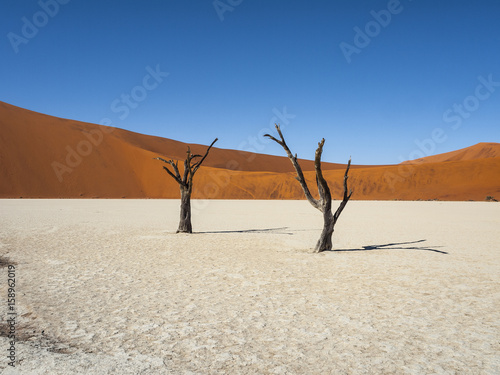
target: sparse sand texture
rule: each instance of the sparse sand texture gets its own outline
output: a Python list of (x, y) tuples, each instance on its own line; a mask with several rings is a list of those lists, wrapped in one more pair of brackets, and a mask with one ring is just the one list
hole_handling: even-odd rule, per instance
[[(396, 202), (350, 201), (340, 219), (333, 237), (335, 252), (311, 254), (322, 227), (322, 216), (305, 201), (193, 201), (193, 235), (173, 234), (178, 224), (179, 200), (0, 200), (0, 256), (16, 266), (17, 345), (18, 372), (7, 369), (8, 338), (0, 336), (0, 368), (7, 374), (428, 374), (500, 374), (500, 203), (479, 202)], [(5, 328), (7, 284), (6, 266), (0, 268), (0, 317)]]

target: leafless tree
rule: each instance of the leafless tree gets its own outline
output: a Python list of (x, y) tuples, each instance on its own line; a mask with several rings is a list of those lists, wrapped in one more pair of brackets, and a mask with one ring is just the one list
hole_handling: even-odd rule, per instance
[(332, 249), (332, 237), (334, 230), (334, 226), (352, 194), (352, 190), (348, 191), (347, 184), (348, 176), (351, 160), (349, 159), (344, 176), (343, 187), (343, 199), (335, 213), (332, 213), (332, 199), (330, 190), (321, 170), (321, 157), (325, 140), (324, 138), (318, 143), (318, 147), (316, 151), (314, 165), (315, 165), (316, 179), (319, 195), (319, 199), (315, 199), (310, 192), (301, 168), (297, 160), (297, 155), (294, 156), (288, 147), (281, 132), (279, 125), (275, 125), (279, 135), (280, 140), (268, 134), (265, 135), (282, 146), (293, 165), (297, 174), (296, 178), (299, 182), (304, 192), (307, 199), (311, 205), (323, 213), (324, 225), (321, 235), (315, 247), (315, 252), (320, 252)]
[[(178, 167), (178, 161), (170, 160), (166, 160), (159, 157), (153, 159), (160, 160), (172, 167), (173, 173), (167, 166), (163, 166), (164, 170), (179, 184), (181, 193), (180, 222), (176, 233), (192, 233), (191, 214), (191, 199), (193, 180), (194, 176), (207, 156), (214, 143), (219, 139), (217, 137), (207, 149), (205, 155), (192, 154), (189, 146), (188, 146), (186, 159), (184, 161), (184, 169), (182, 177)], [(201, 158), (196, 163), (193, 159)]]

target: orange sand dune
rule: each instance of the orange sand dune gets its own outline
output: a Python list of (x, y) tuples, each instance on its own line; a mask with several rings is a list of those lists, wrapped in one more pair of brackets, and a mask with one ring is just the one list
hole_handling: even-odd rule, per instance
[[(355, 169), (350, 172), (349, 185), (354, 191), (353, 199), (362, 200), (391, 200), (395, 199), (406, 200), (484, 200), (487, 195), (500, 197), (500, 157), (480, 161), (474, 160), (454, 163), (450, 166), (437, 163), (406, 167), (402, 166), (388, 166)], [(242, 199), (304, 199), (304, 195), (293, 173), (247, 172), (239, 172), (219, 170), (204, 170), (197, 179), (198, 190), (194, 194), (197, 198)], [(329, 183), (334, 199), (341, 199), (342, 193), (343, 170), (324, 171), (325, 177)], [(314, 172), (310, 171), (304, 174), (313, 193), (317, 198)], [(163, 192), (148, 190), (149, 196), (163, 196), (168, 193), (165, 186)], [(170, 198), (179, 197), (177, 191)], [(157, 186), (152, 181), (148, 186), (153, 187)]]
[(500, 143), (491, 143), (483, 142), (472, 146), (458, 150), (441, 154), (426, 157), (404, 162), (403, 164), (413, 163), (435, 163), (453, 161), (471, 160), (489, 158), (496, 158), (500, 157)]
[[(121, 129), (53, 117), (24, 109), (0, 102), (0, 123), (3, 134), (11, 138), (25, 138), (28, 132), (33, 136), (24, 140), (26, 145), (36, 138), (39, 142), (43, 139), (56, 137), (58, 144), (64, 143), (63, 150), (67, 146), (75, 149), (81, 141), (88, 140), (89, 132), (99, 132), (105, 136), (98, 148), (107, 143), (115, 144), (118, 140), (125, 147), (131, 147), (150, 151), (178, 161), (185, 157), (187, 146), (190, 146), (192, 151), (199, 153), (206, 151), (206, 146), (193, 144), (189, 144), (164, 138), (140, 134)], [(275, 172), (294, 171), (287, 157), (266, 155), (236, 150), (227, 150), (214, 147), (204, 165), (212, 167), (234, 170), (255, 171), (271, 171)], [(300, 160), (304, 170), (314, 170), (314, 162), (307, 160)], [(323, 163), (324, 170), (344, 168), (343, 164)], [(99, 140), (98, 135), (94, 135), (95, 142)], [(50, 153), (49, 149), (44, 153)]]
[[(34, 197), (49, 198), (123, 198), (179, 198), (178, 185), (161, 169), (162, 163), (152, 159), (159, 155), (176, 160), (183, 160), (188, 144), (171, 140), (93, 124), (57, 118), (30, 111), (0, 102), (0, 198)], [(483, 200), (488, 195), (500, 197), (500, 158), (497, 152), (499, 144), (478, 144), (470, 149), (459, 150), (462, 154), (443, 157), (450, 162), (442, 163), (439, 155), (425, 159), (426, 163), (385, 166), (352, 166), (350, 184), (356, 192), (352, 199), (407, 199)], [(196, 176), (194, 198), (253, 199), (303, 199), (303, 193), (294, 177), (293, 168), (287, 158), (239, 151), (214, 148)], [(323, 163), (323, 168), (335, 197), (340, 197), (345, 164)], [(302, 160), (301, 164), (313, 190), (314, 179), (313, 162)], [(203, 153), (207, 146), (190, 145), (194, 152)], [(485, 155), (490, 157), (480, 159), (471, 155)]]

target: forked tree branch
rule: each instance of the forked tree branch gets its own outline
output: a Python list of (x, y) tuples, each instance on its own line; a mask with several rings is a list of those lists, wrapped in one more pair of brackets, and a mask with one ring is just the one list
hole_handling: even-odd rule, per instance
[[(176, 180), (180, 187), (181, 198), (180, 217), (179, 225), (176, 233), (192, 233), (191, 212), (191, 196), (193, 189), (193, 177), (196, 172), (204, 161), (213, 145), (218, 139), (217, 137), (210, 145), (206, 151), (203, 157), (199, 154), (192, 154), (189, 146), (187, 147), (186, 156), (183, 162), (184, 164), (184, 168), (182, 178), (178, 166), (178, 161), (168, 160), (159, 157), (153, 158), (162, 161), (167, 164), (170, 164), (173, 169), (173, 171), (166, 166), (163, 167), (170, 176)], [(197, 162), (192, 161), (196, 158), (201, 158)]]
[[(280, 140), (276, 139), (276, 138), (269, 134), (265, 134), (264, 136), (269, 138), (277, 143), (282, 146), (286, 153), (288, 157), (291, 161), (297, 174), (296, 178), (299, 182), (302, 188), (307, 199), (311, 205), (321, 211), (322, 209), (320, 202), (313, 197), (309, 189), (306, 181), (304, 177), (303, 172), (297, 160), (297, 155), (294, 156), (288, 147), (285, 141), (281, 131), (279, 125), (275, 124), (275, 126), (280, 137)], [(321, 152), (318, 154), (321, 155)]]
[(264, 135), (271, 139), (283, 147), (292, 163), (297, 173), (297, 179), (300, 183), (308, 200), (312, 205), (323, 213), (324, 223), (323, 229), (320, 238), (317, 243), (315, 248), (315, 252), (320, 252), (332, 249), (332, 236), (336, 222), (350, 198), (352, 194), (352, 189), (348, 194), (347, 185), (348, 173), (350, 168), (351, 160), (349, 160), (344, 176), (344, 190), (343, 199), (334, 215), (332, 213), (331, 204), (332, 199), (330, 190), (328, 184), (323, 175), (321, 167), (321, 159), (323, 148), (325, 142), (324, 138), (318, 143), (318, 147), (315, 153), (315, 158), (314, 162), (316, 175), (316, 181), (320, 198), (317, 200), (312, 197), (297, 159), (297, 155), (293, 156), (285, 141), (280, 129), (279, 125), (275, 125), (280, 138), (279, 140), (268, 134)]
[(163, 166), (163, 169), (172, 177), (180, 184), (183, 184), (183, 181), (172, 173), (166, 166)]
[(176, 176), (180, 179), (180, 175), (178, 167), (178, 161), (175, 161), (175, 164), (173, 160), (171, 160), (170, 159), (169, 164), (171, 164), (175, 172)]
[(182, 179), (181, 178), (177, 164), (177, 162), (173, 163), (175, 162), (172, 160), (166, 160), (162, 158), (156, 156), (155, 160), (159, 160), (164, 162), (164, 163), (172, 165), (173, 168), (175, 173), (176, 174), (172, 173), (168, 167), (164, 166), (163, 167), (164, 170), (181, 185), (184, 183)]
[[(194, 175), (204, 161), (213, 145), (218, 139), (217, 137), (210, 145), (207, 150), (204, 156), (197, 154), (193, 155), (188, 145), (186, 158), (184, 161), (184, 169), (182, 178), (180, 172), (178, 168), (178, 161), (168, 160), (158, 157), (154, 158), (155, 160), (159, 160), (171, 165), (174, 171), (173, 173), (169, 168), (165, 166), (163, 167), (172, 178), (174, 178), (178, 184), (185, 187), (189, 187), (192, 181)], [(199, 157), (203, 158), (201, 160), (193, 164), (191, 164), (192, 159)]]

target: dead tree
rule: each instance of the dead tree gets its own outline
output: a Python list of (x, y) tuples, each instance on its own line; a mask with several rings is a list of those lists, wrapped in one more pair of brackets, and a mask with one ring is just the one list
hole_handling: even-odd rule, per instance
[(279, 140), (268, 134), (265, 135), (282, 146), (293, 165), (297, 174), (296, 178), (299, 182), (304, 192), (307, 199), (311, 205), (323, 213), (324, 225), (321, 235), (315, 247), (315, 252), (320, 252), (332, 249), (332, 237), (334, 230), (334, 226), (352, 194), (352, 190), (348, 191), (347, 186), (348, 172), (352, 161), (349, 159), (344, 176), (343, 187), (343, 199), (335, 213), (332, 213), (332, 199), (330, 190), (321, 170), (321, 157), (325, 140), (324, 138), (318, 143), (318, 147), (316, 151), (314, 165), (315, 165), (316, 179), (319, 195), (319, 199), (315, 199), (312, 195), (305, 180), (302, 170), (297, 160), (297, 155), (293, 155), (287, 145), (280, 129), (279, 125), (275, 125), (281, 140)]
[[(192, 154), (189, 146), (188, 146), (186, 159), (184, 161), (184, 169), (182, 178), (178, 166), (178, 161), (168, 160), (158, 157), (153, 159), (163, 161), (163, 162), (171, 165), (173, 172), (166, 166), (163, 166), (164, 170), (179, 184), (181, 193), (180, 222), (176, 233), (192, 233), (191, 214), (191, 200), (193, 177), (207, 156), (214, 143), (219, 139), (217, 137), (208, 148), (204, 156), (196, 154)], [(195, 162), (193, 160), (197, 158), (202, 158)]]

